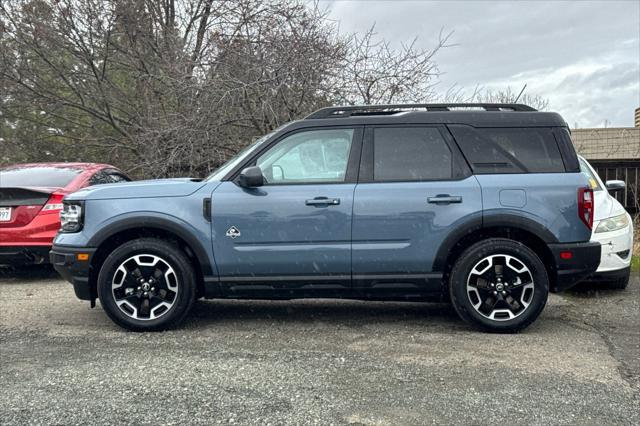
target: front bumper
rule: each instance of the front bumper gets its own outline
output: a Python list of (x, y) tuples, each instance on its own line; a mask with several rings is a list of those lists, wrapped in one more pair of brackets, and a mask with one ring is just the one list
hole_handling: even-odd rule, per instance
[(598, 233), (593, 234), (592, 239), (601, 243), (602, 247), (602, 252), (599, 266), (596, 272), (598, 274), (609, 272), (613, 272), (625, 269), (630, 267), (632, 257), (633, 241), (633, 228), (631, 224), (625, 228), (614, 231)]
[(614, 270), (601, 272), (598, 271), (587, 279), (587, 281), (592, 282), (614, 282), (624, 280), (629, 280), (631, 268), (629, 265), (628, 267), (621, 269)]
[[(95, 283), (90, 282), (91, 261), (96, 250), (95, 248), (60, 246), (54, 245), (49, 254), (50, 261), (54, 268), (62, 277), (73, 285), (76, 296), (80, 299), (94, 301), (97, 297)], [(78, 254), (88, 254), (87, 260), (78, 260)]]
[(599, 242), (595, 241), (581, 243), (557, 244), (549, 244), (555, 262), (557, 278), (552, 284), (551, 291), (556, 292), (562, 291), (571, 288), (588, 277), (596, 271), (600, 263), (601, 253), (601, 246)]
[(48, 262), (49, 258), (48, 254), (51, 247), (50, 245), (42, 246), (32, 246), (28, 245), (20, 246), (8, 246), (0, 245), (0, 265), (5, 265), (16, 266), (27, 265), (44, 264)]

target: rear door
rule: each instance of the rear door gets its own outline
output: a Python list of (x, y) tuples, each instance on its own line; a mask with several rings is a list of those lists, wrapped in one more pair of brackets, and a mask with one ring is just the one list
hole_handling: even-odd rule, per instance
[(434, 260), (442, 243), (452, 230), (465, 221), (481, 220), (482, 210), (480, 187), (476, 179), (471, 175), (457, 147), (443, 126), (369, 126), (365, 132), (359, 179), (354, 196), (352, 258), (354, 287), (360, 292), (382, 296), (436, 293), (441, 290), (441, 273), (432, 271)]
[(350, 289), (351, 273), (351, 236), (353, 197), (362, 136), (362, 128), (303, 129), (286, 135), (259, 153), (251, 163), (260, 167), (265, 178), (265, 185), (257, 188), (243, 188), (233, 181), (222, 182), (212, 194), (213, 250), (223, 290), (236, 295), (267, 291), (271, 296), (274, 290), (281, 290), (286, 294), (303, 292), (319, 294)]

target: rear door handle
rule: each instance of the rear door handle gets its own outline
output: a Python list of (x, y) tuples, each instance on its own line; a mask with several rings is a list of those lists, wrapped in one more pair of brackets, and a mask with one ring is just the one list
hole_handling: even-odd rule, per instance
[(305, 201), (305, 204), (309, 206), (321, 206), (338, 205), (340, 204), (340, 200), (339, 198), (317, 197), (313, 199), (309, 199)]
[(428, 203), (436, 204), (441, 205), (445, 205), (453, 203), (462, 203), (462, 197), (460, 196), (451, 196), (447, 194), (440, 194), (434, 197), (428, 197), (427, 199)]

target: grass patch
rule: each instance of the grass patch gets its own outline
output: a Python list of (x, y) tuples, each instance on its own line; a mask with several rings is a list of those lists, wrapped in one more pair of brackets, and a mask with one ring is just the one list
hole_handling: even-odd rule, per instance
[(636, 255), (632, 257), (631, 266), (631, 271), (634, 272), (640, 272), (640, 255)]

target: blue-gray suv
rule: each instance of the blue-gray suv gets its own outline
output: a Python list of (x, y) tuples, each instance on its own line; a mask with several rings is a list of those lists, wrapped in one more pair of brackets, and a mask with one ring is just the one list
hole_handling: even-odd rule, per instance
[(343, 298), (377, 300), (448, 300), (465, 322), (489, 331), (512, 332), (525, 328), (540, 315), (550, 291), (567, 289), (596, 270), (600, 257), (600, 244), (589, 241), (594, 213), (593, 194), (586, 177), (582, 174), (566, 122), (556, 113), (542, 112), (517, 104), (414, 104), (324, 108), (299, 121), (292, 122), (257, 140), (206, 179), (169, 179), (90, 187), (65, 197), (59, 232), (49, 257), (59, 273), (73, 284), (77, 297), (95, 304), (96, 297), (112, 321), (131, 330), (156, 330), (174, 326), (186, 317), (197, 298), (289, 299), (294, 298)]

